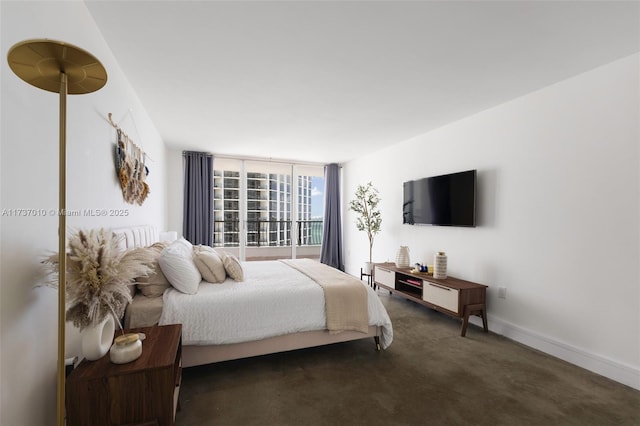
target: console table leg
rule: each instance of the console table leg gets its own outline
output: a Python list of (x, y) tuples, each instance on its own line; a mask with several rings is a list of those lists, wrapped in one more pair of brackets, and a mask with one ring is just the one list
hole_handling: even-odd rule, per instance
[(483, 328), (485, 333), (488, 332), (488, 323), (486, 313), (486, 309), (482, 308), (481, 314), (483, 322)]
[(468, 310), (466, 307), (465, 310), (462, 322), (461, 335), (463, 337), (465, 337), (468, 324), (468, 319), (469, 315)]
[(470, 305), (466, 305), (464, 309), (463, 321), (462, 325), (461, 334), (462, 337), (465, 337), (466, 332), (468, 324), (469, 316), (474, 313), (478, 314), (482, 317), (483, 325), (484, 332), (488, 332), (488, 326), (487, 322), (485, 304), (474, 304)]

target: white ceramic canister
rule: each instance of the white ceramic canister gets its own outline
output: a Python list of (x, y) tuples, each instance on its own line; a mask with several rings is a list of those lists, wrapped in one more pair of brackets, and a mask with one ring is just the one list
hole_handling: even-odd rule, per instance
[(395, 263), (397, 268), (408, 268), (410, 265), (410, 261), (409, 250), (408, 246), (400, 246), (396, 256), (396, 261)]
[(434, 257), (434, 264), (433, 277), (439, 279), (443, 279), (447, 278), (447, 257), (445, 252), (438, 252)]
[(135, 360), (141, 356), (142, 352), (142, 342), (138, 333), (129, 333), (117, 337), (114, 339), (114, 343), (111, 347), (110, 352), (110, 361), (116, 364), (124, 364)]

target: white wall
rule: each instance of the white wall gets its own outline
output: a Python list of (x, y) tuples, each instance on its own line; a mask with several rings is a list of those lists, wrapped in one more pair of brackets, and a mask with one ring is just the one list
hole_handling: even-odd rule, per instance
[(167, 158), (166, 160), (168, 172), (168, 176), (167, 189), (168, 193), (169, 207), (167, 212), (168, 216), (168, 229), (177, 232), (178, 236), (182, 236), (183, 232), (183, 200), (184, 176), (182, 150), (173, 148), (167, 148)]
[[(82, 2), (4, 2), (0, 4), (2, 60), (0, 65), (1, 81), (1, 207), (5, 213), (1, 217), (1, 279), (0, 290), (1, 350), (0, 370), (1, 396), (0, 425), (50, 425), (55, 422), (57, 337), (57, 292), (49, 288), (32, 288), (42, 280), (41, 258), (57, 249), (57, 216), (17, 217), (7, 213), (11, 209), (50, 209), (58, 207), (58, 95), (40, 90), (20, 80), (9, 68), (6, 59), (11, 45), (26, 39), (47, 38), (68, 42), (89, 51), (101, 60), (107, 70), (108, 82), (99, 92), (83, 95), (70, 95), (67, 100), (67, 209), (124, 209), (128, 216), (84, 217), (68, 217), (68, 228), (116, 227), (149, 223), (165, 230), (167, 208), (165, 146)], [(113, 158), (115, 131), (106, 120), (110, 111), (122, 127), (152, 158), (148, 180), (152, 192), (142, 207), (124, 203), (115, 172)], [(68, 324), (68, 354), (78, 353), (78, 338)]]
[[(344, 168), (345, 206), (358, 184), (371, 180), (380, 192), (384, 228), (375, 241), (374, 261), (394, 260), (399, 245), (409, 245), (413, 262), (431, 262), (436, 251), (448, 252), (450, 275), (489, 285), (488, 308), (490, 329), (640, 389), (640, 230), (639, 121), (640, 115), (639, 58), (636, 54), (551, 86), (421, 136), (348, 163)], [(401, 225), (402, 181), (468, 169), (478, 169), (478, 228), (459, 228)], [(355, 229), (353, 212), (346, 213), (344, 221), (346, 269), (354, 275), (366, 257), (367, 237)], [(507, 287), (507, 299), (497, 299), (497, 287)]]

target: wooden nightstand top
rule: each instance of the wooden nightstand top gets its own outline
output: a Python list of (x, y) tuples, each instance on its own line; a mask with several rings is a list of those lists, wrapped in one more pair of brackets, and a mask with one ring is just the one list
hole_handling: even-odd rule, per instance
[(145, 370), (169, 367), (174, 364), (177, 350), (181, 340), (181, 323), (172, 325), (158, 326), (130, 329), (123, 332), (127, 333), (132, 332), (143, 332), (147, 337), (142, 343), (142, 355), (134, 361), (124, 364), (115, 364), (110, 361), (109, 353), (98, 360), (94, 361), (83, 360), (68, 378), (69, 381), (78, 380), (85, 380), (109, 376), (125, 375)]

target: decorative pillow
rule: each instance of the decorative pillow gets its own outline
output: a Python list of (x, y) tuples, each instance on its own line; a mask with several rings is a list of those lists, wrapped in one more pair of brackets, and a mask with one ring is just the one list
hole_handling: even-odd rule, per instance
[(241, 265), (237, 257), (229, 253), (225, 253), (225, 255), (222, 259), (223, 264), (226, 272), (233, 280), (238, 281), (243, 281), (243, 270)]
[(154, 271), (149, 276), (143, 277), (138, 277), (136, 280), (137, 288), (144, 296), (151, 297), (157, 297), (162, 296), (165, 290), (171, 286), (171, 285), (160, 268), (158, 261), (162, 251), (169, 246), (169, 242), (158, 242), (146, 248), (154, 257), (153, 267)]
[(201, 275), (193, 260), (193, 246), (186, 239), (180, 238), (172, 243), (161, 252), (158, 262), (164, 274), (173, 287), (182, 292), (188, 294), (196, 294), (198, 290), (199, 284), (202, 279)]
[(218, 254), (218, 252), (215, 248), (205, 245), (196, 245), (198, 246), (194, 246), (194, 250), (197, 251), (203, 251), (210, 252)]
[(226, 271), (222, 260), (212, 247), (199, 245), (194, 247), (193, 258), (196, 265), (204, 280), (211, 283), (220, 283), (226, 280)]

